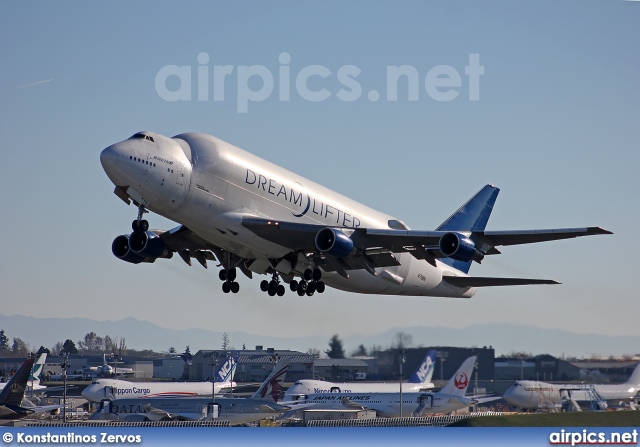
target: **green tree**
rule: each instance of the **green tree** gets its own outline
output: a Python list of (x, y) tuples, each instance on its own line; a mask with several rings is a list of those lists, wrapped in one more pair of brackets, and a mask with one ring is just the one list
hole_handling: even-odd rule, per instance
[(67, 339), (64, 343), (62, 347), (64, 351), (69, 353), (70, 354), (78, 354), (78, 350), (75, 344), (71, 339)]
[(366, 347), (362, 344), (360, 344), (351, 354), (352, 357), (359, 356), (366, 356), (368, 355)]
[(9, 339), (6, 335), (4, 330), (0, 330), (0, 353), (4, 354), (8, 353), (9, 349)]
[(168, 351), (169, 354), (176, 354), (177, 352), (175, 348), (176, 347), (171, 346)]
[(23, 357), (27, 357), (29, 353), (29, 349), (28, 345), (24, 341), (19, 338), (14, 337), (11, 351), (13, 356), (21, 358)]
[(104, 339), (92, 331), (88, 333), (84, 336), (83, 340), (78, 341), (78, 348), (84, 351), (89, 352), (99, 352), (104, 350)]
[(229, 337), (227, 333), (225, 331), (222, 336), (222, 351), (226, 351), (229, 349), (230, 345)]
[(45, 353), (48, 355), (52, 354), (51, 353), (51, 351), (43, 346), (41, 346), (38, 350), (36, 354), (36, 357), (38, 357), (42, 354)]
[(321, 355), (321, 353), (318, 349), (312, 348), (308, 348), (307, 352), (306, 353), (312, 357), (314, 359), (319, 359)]
[(345, 353), (343, 343), (341, 339), (339, 338), (338, 334), (334, 334), (331, 338), (329, 342), (329, 348), (323, 352), (330, 358), (335, 359), (345, 359)]

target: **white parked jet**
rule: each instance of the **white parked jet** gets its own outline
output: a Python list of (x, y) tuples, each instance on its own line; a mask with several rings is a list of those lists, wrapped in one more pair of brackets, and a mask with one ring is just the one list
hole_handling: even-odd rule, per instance
[[(337, 392), (308, 394), (293, 401), (284, 401), (279, 403), (292, 407), (294, 411), (297, 404), (314, 409), (330, 409), (359, 408), (376, 410), (379, 416), (388, 417), (394, 417), (412, 415), (419, 416), (430, 413), (449, 413), (472, 405), (479, 402), (479, 399), (464, 397), (475, 365), (476, 355), (465, 360), (456, 373), (439, 392), (421, 392), (393, 393), (385, 392), (353, 393)], [(403, 410), (400, 412), (401, 404)]]
[(113, 379), (96, 379), (82, 391), (82, 396), (89, 401), (96, 402), (106, 399), (168, 397), (212, 396), (212, 389), (215, 394), (227, 391), (238, 386), (233, 380), (237, 364), (237, 357), (230, 355), (217, 371), (215, 383), (207, 381), (203, 382), (135, 382)]
[(239, 398), (215, 397), (215, 407), (212, 398), (196, 397), (151, 397), (143, 399), (129, 399), (103, 400), (98, 409), (91, 419), (101, 419), (133, 421), (158, 420), (197, 420), (215, 418), (216, 420), (227, 421), (232, 425), (247, 423), (282, 414), (290, 410), (290, 408), (276, 403), (282, 389), (282, 385), (289, 365), (289, 360), (285, 359), (276, 364), (273, 370), (257, 391), (249, 398)]
[[(497, 247), (611, 233), (599, 227), (517, 231), (484, 231), (500, 189), (487, 185), (434, 231), (410, 230), (402, 221), (368, 207), (209, 135), (188, 132), (171, 138), (151, 132), (140, 132), (103, 150), (99, 158), (106, 173), (115, 186), (115, 194), (129, 205), (131, 201), (138, 207), (138, 218), (133, 221), (131, 234), (119, 236), (113, 241), (112, 251), (119, 259), (136, 264), (171, 257), (175, 252), (190, 265), (193, 257), (206, 268), (208, 260), (216, 260), (224, 267), (220, 272), (224, 292), (238, 292), (237, 269), (251, 278), (253, 273), (271, 274), (271, 281), (262, 280), (260, 288), (272, 296), (285, 294), (284, 280), (300, 296), (323, 292), (326, 285), (351, 292), (376, 294), (455, 297), (472, 298), (477, 287), (534, 284), (558, 284), (550, 280), (511, 278), (471, 277), (467, 275), (472, 261), (480, 263), (485, 256), (499, 254)], [(149, 210), (182, 224), (169, 231), (149, 231), (149, 223), (142, 217)]]
[(640, 390), (640, 363), (636, 367), (628, 380), (623, 384), (556, 384), (529, 380), (516, 381), (505, 393), (503, 397), (506, 402), (513, 406), (524, 409), (535, 409), (561, 406), (565, 402), (575, 401), (577, 403), (593, 402), (599, 409), (606, 409), (609, 401), (628, 401), (634, 398)]
[[(335, 383), (326, 381), (303, 379), (295, 382), (286, 392), (284, 398), (285, 401), (294, 400), (309, 394), (314, 394), (338, 392), (347, 393), (380, 393), (382, 392), (393, 393), (400, 391), (400, 386), (398, 382), (361, 382)], [(402, 392), (415, 392), (435, 387), (431, 380), (434, 370), (436, 358), (436, 350), (430, 350), (423, 361), (410, 378), (402, 387)]]

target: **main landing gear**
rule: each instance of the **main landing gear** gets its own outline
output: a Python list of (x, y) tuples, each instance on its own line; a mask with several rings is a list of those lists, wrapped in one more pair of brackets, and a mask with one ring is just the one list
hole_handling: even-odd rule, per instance
[(276, 296), (274, 295), (283, 296), (285, 293), (285, 287), (280, 283), (280, 279), (278, 273), (274, 271), (271, 281), (264, 280), (260, 282), (260, 287), (263, 292), (267, 292), (269, 296)]
[(303, 274), (303, 279), (299, 282), (295, 280), (291, 281), (290, 285), (290, 289), (297, 292), (297, 294), (301, 297), (305, 295), (312, 296), (315, 292), (322, 293), (325, 291), (325, 284), (320, 280), (323, 272), (318, 268), (306, 269)]
[(220, 280), (224, 281), (222, 285), (222, 289), (225, 294), (230, 292), (234, 293), (238, 293), (240, 287), (239, 283), (235, 282), (237, 272), (235, 266), (228, 269), (224, 269), (220, 270), (219, 275)]

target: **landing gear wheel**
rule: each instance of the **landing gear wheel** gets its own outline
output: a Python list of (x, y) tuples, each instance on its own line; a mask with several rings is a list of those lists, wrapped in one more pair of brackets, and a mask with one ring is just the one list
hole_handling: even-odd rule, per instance
[(235, 294), (238, 293), (238, 292), (240, 288), (239, 283), (235, 282), (230, 282), (231, 292)]
[(295, 292), (298, 288), (298, 281), (296, 280), (292, 280), (289, 285), (290, 289), (290, 290)]
[(320, 281), (319, 280), (316, 284), (316, 291), (320, 294), (324, 293), (325, 289), (325, 285), (324, 282)]
[(280, 296), (284, 296), (285, 292), (285, 288), (284, 285), (280, 284), (277, 288), (277, 295)]
[(312, 280), (313, 276), (313, 273), (311, 269), (306, 269), (303, 274), (303, 277), (305, 281), (309, 281)]
[(138, 232), (139, 230), (139, 222), (138, 220), (134, 220), (133, 222), (132, 220), (132, 228), (133, 232)]
[(262, 282), (261, 280), (260, 287), (261, 291), (266, 292), (267, 292), (269, 286), (269, 282), (267, 280), (263, 280)]
[(321, 279), (322, 273), (320, 269), (315, 267), (312, 273), (313, 280), (317, 282), (318, 281)]
[(268, 291), (268, 295), (271, 296), (275, 296), (277, 292), (277, 286), (275, 286), (269, 285)]
[(143, 232), (145, 232), (149, 230), (149, 224), (147, 220), (141, 220), (139, 223), (139, 230)]
[(296, 292), (297, 292), (297, 294), (301, 297), (305, 295), (305, 290), (303, 290), (303, 289), (299, 287)]
[(223, 269), (219, 271), (219, 279), (222, 281), (226, 281), (227, 279), (227, 271), (224, 269)]
[(229, 282), (224, 282), (222, 285), (222, 289), (225, 294), (230, 292), (231, 291), (231, 287)]
[(229, 281), (235, 281), (237, 272), (235, 267), (230, 267), (226, 272), (228, 282)]
[(306, 289), (307, 295), (310, 296), (316, 291), (316, 283), (314, 282), (309, 282)]

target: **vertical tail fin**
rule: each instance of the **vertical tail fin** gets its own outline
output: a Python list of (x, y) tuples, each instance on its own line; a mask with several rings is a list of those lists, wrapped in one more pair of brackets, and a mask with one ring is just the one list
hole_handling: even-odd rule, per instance
[(631, 384), (638, 386), (640, 386), (640, 363), (638, 363), (634, 370), (629, 378), (626, 383)]
[(0, 404), (7, 405), (20, 406), (23, 398), (32, 367), (34, 363), (34, 359), (31, 358), (26, 360), (10, 380), (5, 386), (0, 393)]
[(252, 396), (253, 399), (261, 399), (276, 402), (278, 401), (284, 380), (290, 362), (288, 359), (284, 359), (277, 363), (271, 373), (256, 392)]
[(465, 360), (454, 375), (441, 390), (441, 393), (451, 395), (464, 396), (470, 381), (470, 379), (474, 369), (477, 356), (472, 356)]
[(233, 377), (237, 366), (238, 354), (230, 354), (225, 361), (216, 372), (216, 381), (221, 382), (229, 382), (233, 381)]
[(408, 383), (421, 384), (426, 384), (430, 383), (434, 372), (436, 357), (436, 349), (428, 351), (424, 360), (413, 374), (408, 381)]
[[(494, 206), (496, 200), (500, 190), (492, 185), (486, 185), (436, 229), (439, 231), (484, 231)], [(442, 258), (440, 261), (465, 273), (468, 273), (472, 261), (459, 261), (449, 258)]]
[(47, 355), (46, 353), (42, 353), (38, 359), (34, 364), (32, 369), (28, 380), (30, 385), (39, 385), (40, 381), (40, 376), (44, 368), (45, 363)]

